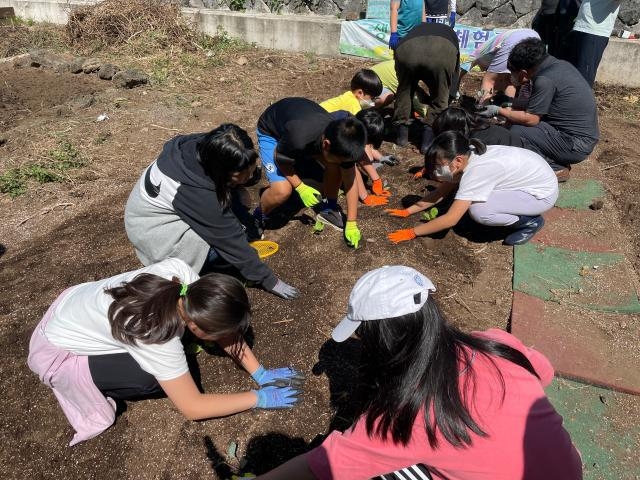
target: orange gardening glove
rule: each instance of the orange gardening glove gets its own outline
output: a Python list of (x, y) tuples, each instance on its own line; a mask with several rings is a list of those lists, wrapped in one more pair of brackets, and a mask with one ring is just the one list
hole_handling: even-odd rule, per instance
[(426, 169), (424, 168), (422, 168), (414, 174), (413, 179), (416, 180), (420, 179), (424, 177), (426, 173)]
[(388, 239), (393, 243), (396, 244), (416, 238), (415, 230), (412, 228), (408, 229), (399, 230), (392, 232), (387, 235)]
[(378, 178), (378, 179), (373, 181), (372, 186), (372, 192), (377, 195), (380, 196), (384, 197), (388, 197), (392, 195), (390, 191), (385, 189), (384, 188), (383, 184), (382, 179)]
[(386, 205), (388, 204), (388, 200), (386, 197), (373, 195), (369, 195), (362, 200), (362, 201), (365, 205), (370, 206), (377, 206)]
[(403, 218), (408, 217), (410, 214), (408, 210), (409, 209), (385, 209), (384, 212), (391, 216)]

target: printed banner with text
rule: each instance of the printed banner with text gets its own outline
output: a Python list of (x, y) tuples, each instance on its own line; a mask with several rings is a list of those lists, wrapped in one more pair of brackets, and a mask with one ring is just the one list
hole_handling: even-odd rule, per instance
[[(383, 60), (393, 58), (392, 52), (388, 47), (390, 31), (388, 19), (370, 19), (343, 22), (341, 27), (340, 46), (340, 53)], [(461, 60), (461, 64), (465, 64), (474, 51), (487, 41), (499, 34), (503, 30), (487, 30), (477, 27), (459, 24), (454, 27), (459, 40)]]

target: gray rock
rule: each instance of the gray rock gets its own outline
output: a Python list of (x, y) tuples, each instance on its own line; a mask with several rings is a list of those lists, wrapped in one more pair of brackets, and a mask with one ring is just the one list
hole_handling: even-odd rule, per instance
[(533, 11), (536, 10), (536, 0), (511, 0), (512, 5), (515, 12), (518, 17), (520, 17)]
[(129, 89), (138, 86), (146, 84), (149, 82), (149, 78), (144, 72), (137, 70), (130, 69), (118, 72), (114, 75), (112, 79), (116, 86), (120, 88), (127, 88)]
[[(262, 0), (248, 0), (245, 4), (245, 8), (254, 12), (261, 13), (272, 13), (267, 4)], [(274, 13), (278, 13), (276, 10)]]
[(116, 73), (121, 69), (115, 65), (111, 64), (103, 64), (98, 71), (98, 78), (105, 80), (111, 80)]
[(464, 15), (458, 19), (456, 23), (472, 26), (482, 26), (484, 21), (481, 11), (477, 7), (473, 7)]
[(65, 61), (58, 64), (53, 67), (54, 72), (58, 73), (62, 73), (69, 72), (70, 70), (70, 65), (69, 63)]
[(86, 74), (97, 72), (100, 68), (101, 64), (100, 60), (93, 58), (92, 58), (85, 60), (82, 65), (82, 71)]
[(476, 0), (458, 0), (456, 4), (456, 11), (458, 15), (464, 15), (476, 4)]
[(30, 67), (32, 63), (31, 57), (29, 55), (25, 56), (20, 56), (17, 58), (13, 60), (13, 64), (14, 68), (23, 68)]
[(81, 73), (83, 70), (83, 65), (86, 60), (84, 57), (75, 57), (69, 64), (71, 73), (76, 74)]
[(509, 27), (515, 29), (518, 28), (531, 28), (531, 24), (534, 17), (536, 13), (536, 11), (532, 11), (518, 18), (516, 22)]
[(483, 15), (486, 15), (501, 6), (505, 4), (509, 0), (476, 0), (476, 7), (479, 8)]
[(621, 3), (620, 11), (619, 12), (618, 17), (622, 22), (628, 26), (632, 26), (638, 23), (640, 19), (640, 0), (629, 0)]
[(517, 17), (513, 9), (512, 5), (507, 3), (497, 8), (492, 12), (485, 18), (485, 25), (488, 25), (498, 27), (507, 26), (511, 25), (517, 21)]
[(41, 67), (54, 69), (55, 71), (60, 72), (69, 71), (69, 59), (42, 49), (29, 51), (30, 57), (30, 66), (35, 67)]
[(364, 6), (360, 0), (346, 0), (344, 3), (343, 14), (348, 14), (358, 19), (360, 18), (360, 14), (366, 11), (366, 3)]

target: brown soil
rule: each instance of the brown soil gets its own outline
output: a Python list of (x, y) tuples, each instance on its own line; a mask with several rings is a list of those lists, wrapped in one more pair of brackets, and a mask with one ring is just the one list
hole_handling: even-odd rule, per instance
[[(65, 287), (140, 267), (125, 234), (122, 220), (125, 200), (143, 168), (153, 160), (166, 140), (177, 134), (208, 130), (223, 122), (235, 122), (255, 135), (256, 118), (272, 102), (284, 96), (303, 96), (319, 101), (345, 91), (353, 72), (371, 62), (350, 58), (329, 58), (249, 48), (221, 56), (217, 63), (171, 69), (167, 82), (132, 90), (119, 90), (93, 76), (62, 74), (36, 69), (16, 69), (10, 64), (0, 64), (0, 172), (39, 161), (62, 140), (74, 145), (88, 164), (69, 171), (65, 183), (29, 184), (26, 193), (14, 199), (0, 194), (0, 241), (7, 250), (0, 258), (0, 390), (4, 394), (0, 433), (4, 447), (0, 456), (4, 478), (198, 478), (210, 476), (213, 468), (223, 479), (227, 468), (224, 461), (236, 468), (238, 461), (226, 454), (229, 442), (238, 441), (238, 458), (247, 455), (255, 471), (263, 471), (304, 450), (315, 437), (348, 422), (347, 394), (356, 374), (350, 366), (357, 355), (357, 345), (350, 341), (340, 345), (328, 341), (331, 329), (345, 313), (347, 296), (356, 279), (367, 270), (386, 264), (408, 264), (431, 276), (438, 288), (437, 296), (449, 318), (464, 329), (506, 328), (511, 304), (512, 251), (496, 242), (479, 243), (450, 232), (441, 239), (421, 239), (394, 247), (385, 240), (386, 233), (414, 222), (380, 216), (380, 209), (362, 208), (363, 247), (355, 252), (346, 248), (340, 235), (329, 229), (320, 235), (313, 235), (304, 215), (266, 236), (280, 244), (280, 251), (267, 261), (282, 278), (301, 289), (301, 299), (287, 303), (261, 291), (251, 290), (256, 355), (268, 366), (292, 365), (307, 374), (304, 397), (294, 411), (260, 411), (200, 422), (186, 421), (167, 400), (132, 402), (111, 428), (97, 438), (70, 449), (66, 445), (73, 433), (52, 394), (25, 365), (30, 334), (47, 307)], [(632, 163), (606, 170), (607, 184), (634, 245), (636, 270), (639, 264), (640, 238), (638, 231), (638, 164)], [(606, 148), (597, 159), (604, 166), (636, 159), (637, 110), (626, 121), (605, 108), (600, 119)], [(253, 387), (249, 379), (225, 358), (204, 353), (198, 356), (204, 389), (209, 392), (231, 392)], [(380, 171), (393, 190), (392, 205), (420, 189), (407, 172), (421, 161), (415, 148), (398, 149), (386, 142), (382, 151), (395, 153), (403, 160), (399, 166)], [(0, 38), (0, 53), (14, 54), (29, 29)], [(102, 123), (95, 119), (104, 112), (110, 117)]]

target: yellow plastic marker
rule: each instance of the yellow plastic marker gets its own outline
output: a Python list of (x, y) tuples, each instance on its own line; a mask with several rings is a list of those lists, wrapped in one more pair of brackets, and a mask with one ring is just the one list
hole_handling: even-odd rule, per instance
[(279, 246), (276, 242), (265, 240), (258, 240), (250, 243), (250, 245), (258, 252), (259, 258), (263, 259), (270, 256), (274, 254), (279, 250)]

